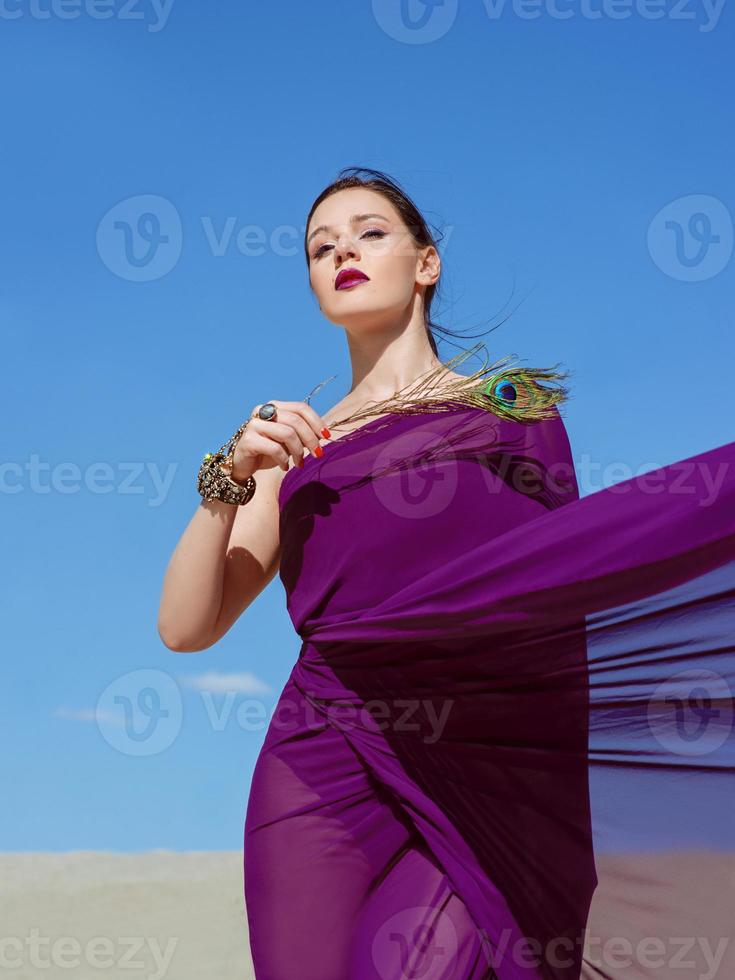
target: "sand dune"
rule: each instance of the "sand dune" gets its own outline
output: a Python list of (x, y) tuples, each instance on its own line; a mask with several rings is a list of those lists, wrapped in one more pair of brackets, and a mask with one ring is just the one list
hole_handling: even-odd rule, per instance
[[(244, 902), (242, 852), (152, 852), (131, 854), (73, 852), (58, 854), (0, 854), (0, 977), (4, 980), (72, 978), (76, 980), (164, 980), (254, 980)], [(601, 885), (593, 900), (588, 928), (590, 935), (615, 940), (609, 955), (599, 960), (608, 973), (585, 967), (583, 980), (606, 975), (622, 980), (731, 980), (735, 975), (735, 854), (682, 853), (597, 856)], [(590, 952), (597, 963), (601, 949), (597, 944)], [(625, 947), (635, 951), (631, 962)], [(666, 923), (659, 921), (664, 908)], [(664, 925), (668, 936), (659, 935)]]
[(73, 978), (77, 980), (132, 980), (251, 980), (255, 977), (249, 953), (247, 922), (244, 906), (242, 852), (153, 852), (126, 854), (92, 852), (0, 854), (0, 973), (5, 980)]

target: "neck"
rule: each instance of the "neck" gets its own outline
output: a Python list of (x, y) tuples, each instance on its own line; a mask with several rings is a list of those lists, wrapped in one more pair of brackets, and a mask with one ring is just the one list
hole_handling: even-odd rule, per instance
[(423, 323), (416, 327), (410, 327), (388, 334), (384, 332), (371, 334), (364, 332), (357, 336), (347, 331), (347, 337), (352, 368), (352, 382), (348, 395), (351, 401), (381, 401), (391, 397), (429, 372), (441, 366), (442, 362), (432, 351), (426, 330)]

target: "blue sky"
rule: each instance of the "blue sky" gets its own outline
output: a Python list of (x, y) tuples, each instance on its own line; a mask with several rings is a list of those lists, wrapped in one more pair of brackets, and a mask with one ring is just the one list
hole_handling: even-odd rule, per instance
[[(608, 0), (422, 4), (419, 0), (273, 5), (235, 2), (111, 3), (65, 0), (5, 0), (0, 15), (3, 106), (0, 302), (5, 367), (3, 489), (5, 682), (0, 696), (7, 793), (0, 817), (0, 849), (11, 850), (239, 848), (251, 774), (271, 710), (299, 649), (277, 577), (217, 646), (198, 655), (175, 655), (157, 637), (156, 620), (164, 567), (199, 501), (194, 480), (203, 452), (219, 447), (256, 403), (270, 397), (299, 399), (330, 374), (339, 375), (313, 402), (323, 412), (343, 396), (351, 380), (343, 333), (322, 318), (309, 290), (300, 237), (311, 202), (342, 166), (360, 165), (384, 169), (402, 183), (436, 227), (443, 229), (443, 295), (434, 317), (454, 330), (485, 330), (523, 299), (510, 320), (484, 338), (492, 357), (515, 354), (527, 365), (560, 363), (572, 372), (572, 396), (564, 411), (583, 493), (732, 440), (733, 176), (732, 76), (733, 12), (715, 4)], [(169, 712), (156, 740), (118, 745), (119, 711)], [(260, 230), (262, 248), (244, 236), (248, 225)], [(135, 699), (157, 690), (166, 703)], [(148, 262), (146, 239), (160, 245)], [(137, 234), (132, 252), (120, 243)]]

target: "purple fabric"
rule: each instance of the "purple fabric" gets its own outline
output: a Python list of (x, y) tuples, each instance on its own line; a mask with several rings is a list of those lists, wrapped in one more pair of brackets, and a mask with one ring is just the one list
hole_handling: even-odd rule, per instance
[(286, 474), (280, 487), (281, 576), (292, 621), (304, 643), (280, 696), (254, 771), (245, 824), (245, 897), (257, 980), (576, 980), (580, 978), (729, 978), (734, 976), (735, 797), (733, 736), (735, 535), (735, 442), (580, 498), (562, 416), (534, 423), (504, 420), (478, 408), (455, 407), (445, 411), (375, 418)]

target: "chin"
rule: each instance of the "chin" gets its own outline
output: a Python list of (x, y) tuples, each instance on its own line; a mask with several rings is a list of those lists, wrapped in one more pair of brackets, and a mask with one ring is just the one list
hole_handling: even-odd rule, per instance
[(355, 299), (344, 304), (338, 304), (339, 308), (332, 307), (328, 312), (324, 310), (325, 315), (332, 322), (348, 325), (360, 322), (366, 318), (374, 321), (376, 317), (383, 317), (387, 312), (384, 307), (366, 303), (361, 303)]

